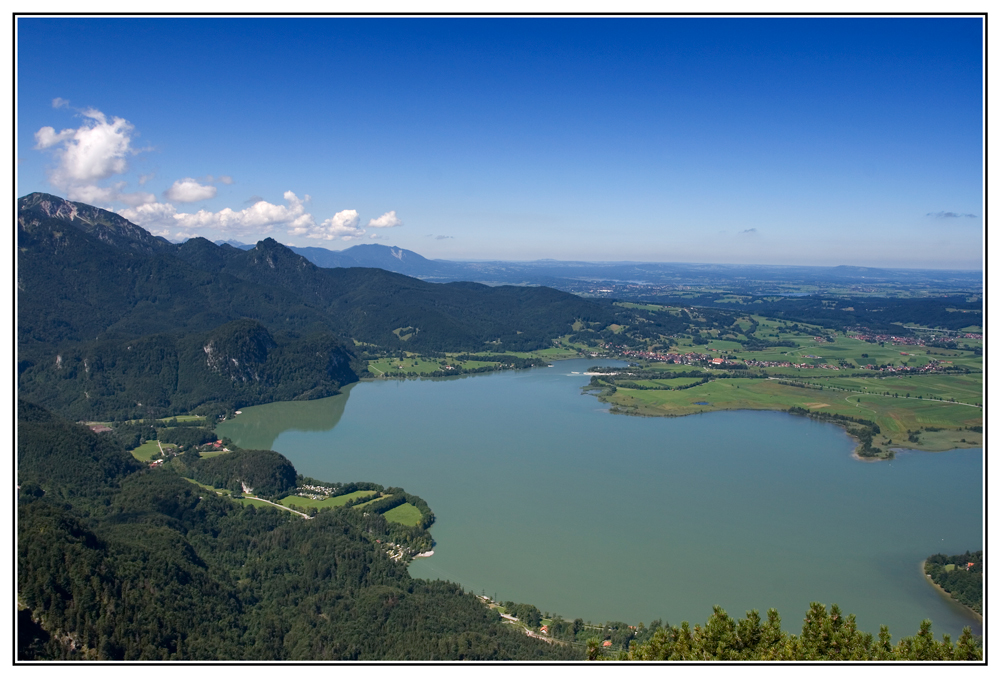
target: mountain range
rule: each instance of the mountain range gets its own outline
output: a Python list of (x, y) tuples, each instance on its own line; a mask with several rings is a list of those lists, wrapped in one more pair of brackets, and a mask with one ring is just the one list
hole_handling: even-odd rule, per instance
[[(894, 283), (963, 286), (973, 289), (982, 288), (982, 271), (966, 271), (911, 269), (891, 269), (842, 265), (830, 267), (638, 262), (592, 262), (545, 259), (533, 261), (453, 261), (428, 259), (411, 250), (377, 244), (363, 244), (336, 251), (320, 247), (287, 247), (318, 266), (326, 268), (357, 267), (374, 267), (436, 282), (471, 281), (489, 284), (543, 285), (576, 293), (581, 291), (580, 283), (634, 283), (654, 285), (702, 285), (744, 283), (794, 284), (863, 285)], [(231, 240), (215, 242), (249, 250), (254, 245)]]
[[(321, 268), (270, 238), (246, 250), (197, 238), (174, 245), (111, 212), (45, 194), (32, 194), (18, 201), (18, 387), (23, 397), (75, 418), (160, 415), (188, 411), (221, 411), (269, 400), (320, 397), (365, 374), (358, 347), (369, 353), (465, 351), (523, 351), (547, 347), (553, 338), (567, 334), (578, 319), (604, 327), (613, 320), (609, 307), (545, 287), (488, 286), (467, 282), (436, 284), (377, 268)], [(357, 248), (377, 256), (384, 250)]]

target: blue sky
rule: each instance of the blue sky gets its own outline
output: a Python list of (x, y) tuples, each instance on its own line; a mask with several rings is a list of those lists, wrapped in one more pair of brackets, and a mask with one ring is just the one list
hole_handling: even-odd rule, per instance
[(979, 18), (370, 18), (180, 18), (134, 19), (21, 17), (17, 23), (18, 196), (40, 190), (119, 211), (145, 228), (174, 240), (195, 235), (252, 242), (268, 235), (287, 244), (338, 249), (369, 242), (402, 246), (431, 258), (625, 260), (981, 269), (983, 252), (982, 26)]

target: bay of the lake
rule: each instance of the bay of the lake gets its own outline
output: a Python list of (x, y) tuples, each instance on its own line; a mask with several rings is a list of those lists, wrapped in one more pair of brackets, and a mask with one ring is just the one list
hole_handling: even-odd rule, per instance
[(551, 368), (432, 380), (384, 380), (354, 384), (330, 399), (247, 407), (237, 419), (220, 424), (217, 431), (245, 448), (272, 448), (289, 458), (301, 474), (328, 481), (364, 480), (402, 488), (425, 499), (436, 515), (434, 556), (414, 561), (409, 570), (414, 577), (446, 579), (498, 599), (532, 603), (544, 611), (589, 621), (704, 623), (716, 604), (737, 617), (752, 609), (778, 608), (785, 629), (798, 634), (810, 601), (834, 604), (857, 616), (858, 628), (874, 633), (885, 623), (895, 639), (916, 633), (922, 619), (932, 619), (935, 633), (983, 632), (973, 615), (935, 591), (920, 572), (920, 560), (934, 553), (956, 554), (983, 548), (983, 452), (979, 449), (935, 453), (905, 452), (890, 462), (864, 463), (850, 457), (855, 443), (838, 427), (778, 412), (712, 412), (680, 418), (652, 418), (612, 415), (595, 397), (582, 393), (588, 366), (622, 364), (588, 359), (556, 362)]

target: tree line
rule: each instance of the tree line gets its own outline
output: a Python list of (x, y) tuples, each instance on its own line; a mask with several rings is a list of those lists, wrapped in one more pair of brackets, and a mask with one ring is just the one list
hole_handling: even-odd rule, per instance
[(963, 554), (950, 556), (943, 554), (932, 555), (925, 561), (924, 570), (931, 580), (947, 592), (956, 600), (979, 614), (983, 614), (983, 550), (973, 552), (967, 551)]

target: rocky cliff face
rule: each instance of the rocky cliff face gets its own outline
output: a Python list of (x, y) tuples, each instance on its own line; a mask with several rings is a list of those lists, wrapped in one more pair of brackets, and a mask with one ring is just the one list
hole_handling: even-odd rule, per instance
[(172, 250), (174, 247), (169, 241), (151, 234), (146, 230), (115, 213), (82, 203), (72, 202), (46, 193), (33, 193), (20, 199), (18, 203), (18, 219), (22, 228), (29, 224), (36, 223), (45, 218), (56, 219), (72, 225), (81, 230), (112, 246), (149, 255)]
[(213, 331), (203, 347), (206, 358), (206, 366), (209, 370), (228, 377), (234, 381), (261, 381), (260, 368), (267, 362), (268, 352), (278, 346), (266, 328), (252, 320), (238, 320), (220, 327)]

